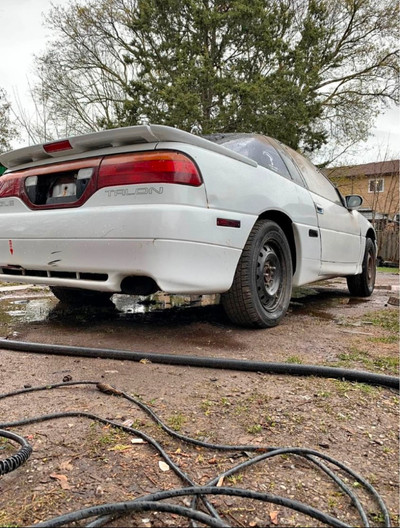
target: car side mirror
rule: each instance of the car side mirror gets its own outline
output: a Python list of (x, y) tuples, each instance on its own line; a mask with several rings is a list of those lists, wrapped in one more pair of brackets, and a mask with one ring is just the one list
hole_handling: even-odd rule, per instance
[(355, 210), (359, 208), (362, 204), (363, 203), (363, 199), (361, 196), (357, 195), (349, 195), (345, 197), (345, 201), (346, 207), (349, 210)]

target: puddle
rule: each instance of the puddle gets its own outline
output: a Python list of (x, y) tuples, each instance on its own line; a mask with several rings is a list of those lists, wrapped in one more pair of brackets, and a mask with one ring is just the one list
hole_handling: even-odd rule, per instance
[(312, 316), (320, 319), (337, 321), (339, 317), (335, 312), (335, 309), (349, 306), (350, 307), (370, 302), (370, 298), (362, 298), (350, 297), (348, 293), (340, 290), (324, 289), (306, 288), (294, 288), (292, 298), (290, 305), (290, 310), (292, 313)]
[(182, 317), (182, 322), (197, 320), (204, 309), (218, 305), (220, 295), (196, 295), (188, 296), (168, 295), (164, 293), (158, 293), (147, 297), (116, 294), (112, 297), (112, 303), (105, 307), (96, 307), (84, 306), (74, 307), (63, 304), (53, 297), (48, 295), (31, 299), (17, 299), (13, 297), (3, 297), (0, 303), (0, 323), (9, 326), (15, 326), (25, 323), (60, 323), (64, 325), (80, 325), (119, 321), (131, 321), (160, 323), (167, 324)]
[[(28, 323), (53, 323), (65, 326), (78, 326), (102, 324), (123, 323), (155, 324), (159, 325), (180, 324), (189, 324), (196, 321), (206, 321), (212, 324), (221, 325), (230, 325), (219, 305), (219, 295), (170, 295), (160, 292), (146, 297), (115, 294), (112, 298), (112, 303), (107, 307), (73, 307), (65, 305), (59, 302), (45, 290), (40, 290), (26, 298), (22, 292), (15, 292), (11, 295), (4, 295), (0, 303), (0, 324), (8, 327)], [(321, 319), (333, 321), (337, 319), (336, 308), (361, 304), (370, 300), (350, 297), (343, 291), (330, 289), (305, 287), (294, 289), (289, 311), (294, 314), (308, 315)]]
[(51, 310), (54, 306), (55, 302), (53, 299), (46, 297), (47, 298), (42, 298), (23, 300), (14, 300), (0, 303), (0, 309), (3, 315), (8, 316), (8, 322), (15, 321), (19, 323), (26, 322), (24, 323), (39, 322), (47, 319)]
[(112, 300), (117, 310), (123, 314), (133, 314), (148, 313), (167, 310), (173, 308), (185, 309), (189, 307), (207, 306), (211, 305), (218, 304), (219, 300), (219, 295), (193, 295), (189, 296), (169, 295), (161, 292), (145, 297), (139, 297), (116, 294), (113, 296)]

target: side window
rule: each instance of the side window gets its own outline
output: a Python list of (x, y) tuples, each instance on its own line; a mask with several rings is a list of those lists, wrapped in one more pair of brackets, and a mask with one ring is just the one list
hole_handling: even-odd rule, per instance
[(342, 206), (343, 204), (336, 189), (330, 181), (306, 158), (296, 152), (291, 150), (291, 153), (305, 180), (310, 191), (311, 191), (337, 204)]
[(289, 148), (285, 145), (279, 142), (277, 148), (285, 163), (287, 167), (294, 182), (304, 187), (305, 187), (305, 182), (299, 170), (295, 164), (293, 160), (289, 151)]

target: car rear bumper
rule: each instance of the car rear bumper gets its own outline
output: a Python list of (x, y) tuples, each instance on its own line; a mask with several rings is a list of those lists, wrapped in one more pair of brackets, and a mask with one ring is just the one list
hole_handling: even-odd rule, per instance
[[(0, 268), (0, 280), (78, 288), (112, 292), (120, 292), (122, 279), (132, 276), (143, 276), (152, 278), (161, 290), (170, 293), (192, 294), (221, 293), (230, 288), (238, 261), (241, 254), (241, 249), (212, 244), (163, 239), (68, 239), (38, 240), (16, 239), (13, 243), (12, 250), (13, 256), (4, 262), (4, 250)], [(4, 239), (0, 241), (0, 247), (9, 249), (9, 241)]]

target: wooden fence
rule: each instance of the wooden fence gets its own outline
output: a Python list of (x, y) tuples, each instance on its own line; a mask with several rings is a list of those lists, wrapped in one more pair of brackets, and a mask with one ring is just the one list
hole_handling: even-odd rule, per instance
[(390, 226), (392, 227), (377, 231), (378, 255), (384, 261), (390, 261), (399, 264), (399, 226)]

